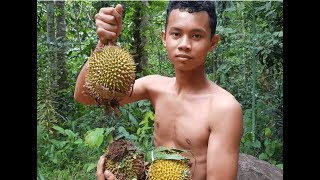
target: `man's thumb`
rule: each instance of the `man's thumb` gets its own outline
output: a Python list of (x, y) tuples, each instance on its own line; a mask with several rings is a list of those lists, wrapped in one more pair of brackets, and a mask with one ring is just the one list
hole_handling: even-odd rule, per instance
[(117, 4), (115, 8), (117, 12), (121, 15), (122, 15), (122, 5), (121, 4)]

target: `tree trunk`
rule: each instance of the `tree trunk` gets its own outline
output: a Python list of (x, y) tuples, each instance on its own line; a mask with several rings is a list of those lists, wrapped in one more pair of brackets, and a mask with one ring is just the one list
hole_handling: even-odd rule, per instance
[(47, 36), (48, 52), (48, 56), (50, 87), (48, 90), (48, 95), (50, 99), (53, 103), (52, 105), (57, 112), (61, 114), (64, 112), (68, 112), (64, 110), (65, 99), (66, 99), (63, 95), (64, 91), (61, 91), (67, 89), (68, 85), (67, 80), (66, 57), (66, 24), (64, 8), (65, 1), (47, 1)]
[(66, 41), (66, 28), (65, 11), (64, 9), (65, 1), (56, 1), (57, 12), (56, 21), (56, 31), (57, 51), (57, 77), (57, 81), (58, 89), (61, 90), (67, 89), (68, 85), (67, 80), (66, 58), (66, 52), (67, 48)]
[(54, 17), (54, 1), (47, 1), (47, 37), (48, 53), (47, 60), (48, 58), (49, 72), (50, 73), (49, 75), (50, 87), (48, 91), (48, 95), (51, 100), (54, 100), (55, 96), (54, 96), (53, 92), (56, 92), (57, 87), (56, 78), (56, 71), (57, 67), (56, 60), (55, 46), (56, 44), (55, 40)]
[(148, 14), (146, 13), (142, 13), (143, 10), (144, 12), (144, 6), (146, 6), (148, 5), (148, 1), (141, 1), (141, 4), (136, 4), (137, 11), (136, 9), (134, 17), (136, 18), (133, 21), (136, 27), (134, 33), (133, 33), (135, 45), (134, 44), (135, 49), (134, 58), (135, 62), (138, 63), (137, 69), (137, 73), (141, 72), (144, 66), (145, 67), (146, 65), (148, 60), (146, 51), (144, 49), (147, 42), (147, 39), (145, 35), (144, 34), (145, 28), (148, 24)]

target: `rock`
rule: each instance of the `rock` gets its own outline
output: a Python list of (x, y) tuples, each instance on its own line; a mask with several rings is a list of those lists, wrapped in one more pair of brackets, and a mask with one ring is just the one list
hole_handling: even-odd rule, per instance
[(259, 159), (253, 156), (241, 153), (240, 152), (238, 168), (237, 180), (282, 180), (283, 178), (283, 170), (265, 161)]

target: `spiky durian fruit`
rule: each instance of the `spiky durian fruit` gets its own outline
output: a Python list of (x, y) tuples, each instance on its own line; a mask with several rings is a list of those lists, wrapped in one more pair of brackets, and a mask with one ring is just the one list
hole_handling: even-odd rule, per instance
[(191, 180), (191, 163), (189, 159), (181, 155), (182, 152), (186, 152), (186, 151), (175, 149), (171, 149), (162, 147), (155, 149), (155, 152), (152, 152), (152, 161), (148, 168), (147, 174), (148, 180)]
[(119, 102), (133, 87), (135, 79), (135, 68), (136, 68), (134, 60), (130, 53), (124, 49), (117, 46), (104, 46), (104, 47), (93, 52), (89, 59), (89, 63), (85, 80), (85, 87), (87, 88), (88, 92), (97, 102), (100, 105), (104, 108), (107, 114), (112, 111), (119, 115)]
[(105, 151), (105, 155), (106, 159), (105, 164), (105, 168), (110, 171), (116, 176), (118, 180), (134, 180), (132, 179), (140, 180), (144, 180), (145, 178), (145, 163), (144, 154), (136, 148), (136, 146), (131, 142), (127, 140), (116, 140), (109, 145)]

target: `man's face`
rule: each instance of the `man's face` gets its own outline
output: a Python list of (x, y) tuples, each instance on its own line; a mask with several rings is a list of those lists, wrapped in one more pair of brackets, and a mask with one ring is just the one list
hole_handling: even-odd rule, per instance
[(197, 67), (204, 64), (207, 54), (210, 51), (214, 48), (218, 40), (218, 37), (211, 38), (211, 31), (209, 21), (209, 15), (204, 11), (189, 13), (185, 11), (181, 11), (177, 9), (173, 9), (169, 15), (168, 22), (166, 32), (162, 34), (162, 39), (165, 47), (166, 47), (169, 59), (174, 64), (175, 68), (180, 69), (189, 70)]

